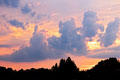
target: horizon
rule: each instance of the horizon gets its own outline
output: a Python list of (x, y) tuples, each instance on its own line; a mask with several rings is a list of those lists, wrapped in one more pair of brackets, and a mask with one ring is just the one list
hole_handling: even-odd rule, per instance
[(26, 68), (15, 69), (10, 67), (0, 66), (1, 67), (3, 67), (7, 69), (11, 68), (13, 71), (17, 71), (24, 70), (25, 71), (26, 70), (37, 69), (35, 70), (40, 69), (45, 69), (52, 70), (53, 67), (57, 64), (57, 68), (58, 66), (59, 68), (61, 60), (67, 61), (68, 59), (69, 58), (70, 58), (71, 61), (75, 64), (76, 68), (78, 68), (79, 71), (87, 71), (91, 70), (98, 65), (101, 65), (98, 63), (103, 62), (104, 62), (108, 60), (110, 61), (110, 59), (116, 59), (120, 64), (120, 60), (115, 57), (106, 58), (106, 59), (100, 61), (96, 64), (90, 68), (88, 69), (82, 69), (77, 66), (74, 60), (73, 61), (71, 57), (68, 57), (66, 58), (61, 58), (58, 63), (56, 63), (55, 64), (51, 66), (51, 68), (40, 67), (36, 68), (33, 67), (29, 68), (24, 69)]
[(9, 0), (0, 0), (0, 66), (9, 67), (18, 70), (22, 68), (24, 69), (33, 68), (37, 68), (41, 67), (46, 68), (50, 68), (56, 63), (58, 63), (61, 58), (67, 58), (68, 56), (72, 58), (75, 62), (78, 68), (85, 70), (90, 69), (94, 66), (100, 61), (111, 57), (115, 57), (119, 59), (120, 59), (120, 13), (120, 5), (120, 1), (118, 0), (73, 0), (75, 1), (69, 0), (45, 0), (47, 1), (41, 0), (13, 0), (15, 1)]

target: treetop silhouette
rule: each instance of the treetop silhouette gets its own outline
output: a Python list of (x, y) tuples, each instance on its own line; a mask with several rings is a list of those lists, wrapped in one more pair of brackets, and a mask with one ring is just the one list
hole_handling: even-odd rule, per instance
[(37, 69), (33, 68), (25, 70), (22, 69), (18, 71), (16, 71), (11, 68), (0, 67), (0, 80), (119, 80), (120, 78), (120, 62), (115, 58), (111, 58), (104, 60), (101, 61), (91, 69), (86, 71), (79, 71), (79, 68), (77, 68), (76, 63), (75, 65), (74, 60), (73, 62), (69, 56), (67, 59), (61, 59), (58, 65), (57, 62), (51, 69), (47, 69), (41, 68)]

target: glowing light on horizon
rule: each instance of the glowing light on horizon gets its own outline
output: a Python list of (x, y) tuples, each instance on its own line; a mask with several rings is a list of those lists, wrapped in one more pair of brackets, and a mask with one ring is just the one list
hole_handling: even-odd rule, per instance
[(101, 42), (93, 41), (91, 42), (90, 40), (87, 44), (88, 48), (88, 50), (92, 50), (99, 49), (101, 48), (100, 43)]

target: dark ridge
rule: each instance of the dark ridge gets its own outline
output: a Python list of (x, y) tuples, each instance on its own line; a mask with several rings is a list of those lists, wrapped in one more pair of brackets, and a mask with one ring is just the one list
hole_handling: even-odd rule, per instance
[(67, 59), (61, 59), (59, 64), (56, 63), (51, 69), (47, 69), (41, 68), (37, 69), (33, 68), (25, 70), (22, 69), (18, 71), (14, 70), (11, 68), (0, 67), (0, 80), (119, 80), (120, 78), (120, 62), (116, 59), (118, 58), (111, 58), (104, 60), (101, 61), (91, 69), (86, 71), (79, 71), (79, 69), (74, 62), (74, 60), (73, 62), (69, 56)]

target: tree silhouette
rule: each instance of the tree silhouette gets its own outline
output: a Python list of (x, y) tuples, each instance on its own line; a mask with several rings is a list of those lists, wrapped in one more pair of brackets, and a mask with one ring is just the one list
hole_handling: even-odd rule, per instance
[(88, 72), (88, 73), (91, 77), (93, 80), (97, 80), (95, 79), (100, 80), (106, 79), (113, 80), (114, 80), (118, 78), (118, 74), (120, 74), (120, 62), (115, 58), (110, 58), (108, 59), (107, 59), (103, 61), (101, 61), (94, 67), (89, 71)]
[(14, 70), (11, 68), (0, 67), (0, 80), (119, 80), (120, 78), (120, 62), (115, 58), (111, 58), (104, 60), (101, 61), (91, 69), (89, 70), (83, 71), (79, 71), (79, 68), (77, 68), (76, 63), (75, 65), (74, 60), (73, 62), (69, 56), (67, 59), (61, 59), (59, 64), (56, 63), (51, 69), (47, 69), (41, 68), (37, 69), (33, 68), (25, 70), (22, 69), (18, 71)]

